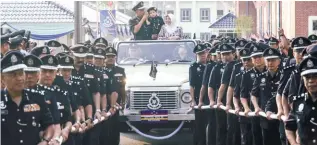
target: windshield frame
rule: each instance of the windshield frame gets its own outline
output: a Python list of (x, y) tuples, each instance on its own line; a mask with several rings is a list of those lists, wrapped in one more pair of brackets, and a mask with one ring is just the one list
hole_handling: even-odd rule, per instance
[[(192, 42), (196, 47), (197, 43), (194, 39), (187, 39), (185, 40), (140, 40), (126, 41), (122, 41), (118, 42), (115, 46), (116, 51), (117, 49), (117, 54), (119, 54), (119, 52), (118, 48), (120, 44), (124, 43), (128, 44), (135, 43), (174, 43), (172, 42), (176, 43), (187, 42)], [(118, 55), (116, 58), (116, 64), (119, 65), (134, 65), (132, 64), (126, 64), (118, 63)], [(188, 64), (192, 63), (192, 61), (190, 62), (179, 62), (179, 64)], [(168, 63), (158, 62), (160, 63), (156, 63), (159, 64), (166, 64)], [(149, 63), (145, 63), (143, 64), (147, 64)], [(155, 61), (157, 60), (152, 60)], [(172, 59), (171, 62), (173, 61)], [(195, 58), (196, 60), (196, 57)]]

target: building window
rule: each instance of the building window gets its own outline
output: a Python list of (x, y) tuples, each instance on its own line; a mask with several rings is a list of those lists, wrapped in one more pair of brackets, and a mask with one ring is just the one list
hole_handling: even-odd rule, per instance
[(181, 9), (181, 21), (184, 22), (190, 22), (191, 20), (191, 9)]
[(210, 9), (208, 8), (201, 8), (200, 11), (200, 21), (203, 22), (209, 22), (210, 20)]
[(191, 33), (183, 33), (184, 40), (185, 39), (191, 39)]
[(167, 14), (174, 14), (174, 11), (172, 10), (167, 10)]
[(218, 19), (223, 16), (223, 10), (217, 10), (217, 19)]
[(205, 33), (207, 32), (203, 33), (200, 33), (200, 40), (203, 40), (208, 41), (210, 38), (210, 33)]

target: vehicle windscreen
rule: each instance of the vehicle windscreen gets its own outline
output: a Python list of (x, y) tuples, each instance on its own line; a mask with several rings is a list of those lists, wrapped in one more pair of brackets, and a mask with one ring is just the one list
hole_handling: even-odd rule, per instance
[(150, 63), (154, 61), (154, 62), (159, 64), (162, 63), (168, 64), (169, 63), (190, 63), (194, 61), (195, 61), (196, 57), (193, 51), (196, 42), (187, 40), (185, 41), (135, 41), (119, 42), (117, 46), (116, 46), (118, 54), (117, 57), (117, 63), (120, 64), (133, 64), (133, 65), (137, 64)]

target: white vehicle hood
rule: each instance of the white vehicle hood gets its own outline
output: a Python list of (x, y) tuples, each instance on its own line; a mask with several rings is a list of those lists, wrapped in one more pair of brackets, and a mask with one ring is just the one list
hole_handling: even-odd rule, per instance
[(133, 66), (120, 66), (124, 68), (125, 68), (125, 72), (127, 77), (127, 82), (126, 86), (129, 87), (140, 87), (145, 86), (143, 87), (164, 86), (179, 86), (186, 82), (188, 82), (189, 74), (189, 68), (190, 64), (171, 64), (167, 66), (164, 64), (160, 64), (157, 66), (157, 70), (156, 79), (151, 78), (149, 75), (151, 69), (151, 65), (147, 64), (141, 64), (143, 65)]

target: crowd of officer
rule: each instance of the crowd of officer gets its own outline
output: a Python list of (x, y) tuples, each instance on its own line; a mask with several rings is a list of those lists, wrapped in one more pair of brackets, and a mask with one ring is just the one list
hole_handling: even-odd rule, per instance
[[(26, 48), (30, 38), (26, 36), (24, 29), (16, 32), (6, 34), (1, 36), (1, 134), (1, 145), (18, 145), (22, 144), (31, 145), (55, 145), (59, 144), (68, 145), (118, 145), (120, 141), (119, 126), (119, 110), (120, 106), (124, 106), (125, 98), (125, 70), (115, 65), (117, 51), (102, 37), (98, 38), (91, 44), (88, 42), (69, 47), (54, 40), (49, 41), (43, 46), (38, 46), (28, 50)], [(63, 50), (62, 52), (54, 53), (57, 50)]]
[[(317, 144), (317, 111), (317, 54), (316, 35), (311, 35), (308, 37), (299, 37), (288, 40), (284, 34), (283, 29), (279, 29), (279, 39), (272, 37), (262, 40), (258, 39), (235, 39), (228, 37), (217, 37), (207, 42), (199, 44), (193, 50), (197, 57), (197, 61), (192, 64), (189, 69), (189, 73), (190, 91), (192, 99), (192, 107), (199, 106), (195, 111), (194, 134), (194, 144), (199, 145), (309, 145)], [(202, 109), (204, 105), (210, 105), (210, 108), (216, 106), (216, 109)], [(265, 112), (267, 117), (258, 116), (260, 112)], [(248, 116), (251, 111), (255, 112), (256, 116)], [(271, 114), (276, 114), (278, 119), (272, 119)], [(235, 114), (228, 113), (230, 109), (234, 110)], [(220, 106), (225, 106), (225, 109), (220, 109)], [(243, 112), (243, 116), (238, 114)]]

